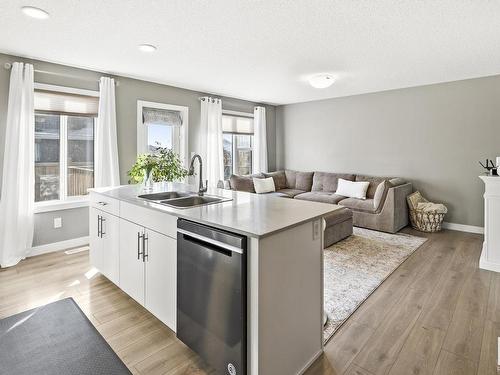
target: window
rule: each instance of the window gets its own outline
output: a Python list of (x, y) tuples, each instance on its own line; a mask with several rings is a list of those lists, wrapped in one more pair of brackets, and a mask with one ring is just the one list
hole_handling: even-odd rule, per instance
[[(98, 104), (98, 92), (91, 96), (80, 95), (59, 91), (51, 91), (35, 89), (35, 98), (35, 202), (56, 203), (79, 200), (88, 194), (87, 189), (94, 187), (94, 135)], [(77, 91), (73, 89), (61, 88), (66, 90)], [(37, 84), (36, 88), (42, 86)]]
[(222, 117), (223, 129), (223, 146), (224, 168), (224, 179), (229, 179), (231, 174), (242, 175), (252, 174), (253, 144), (253, 115), (251, 114), (229, 111), (225, 111)]
[(188, 107), (142, 101), (138, 101), (137, 112), (137, 153), (155, 153), (157, 145), (172, 149), (180, 156), (181, 160), (185, 161), (187, 157), (187, 139), (188, 115)]
[(60, 185), (60, 116), (37, 113), (35, 115), (35, 202), (43, 201), (47, 201), (59, 199)]

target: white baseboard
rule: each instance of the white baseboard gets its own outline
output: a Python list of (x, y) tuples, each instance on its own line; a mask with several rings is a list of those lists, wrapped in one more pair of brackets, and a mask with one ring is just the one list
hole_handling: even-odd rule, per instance
[(31, 248), (28, 253), (27, 257), (30, 257), (47, 253), (64, 250), (89, 244), (89, 236), (82, 237), (53, 243), (37, 246)]
[(479, 234), (484, 234), (484, 229), (483, 227), (467, 225), (459, 224), (455, 223), (443, 222), (442, 227), (445, 229), (454, 230), (464, 232)]
[(498, 263), (493, 263), (486, 260), (486, 243), (483, 243), (482, 253), (481, 254), (479, 262), (479, 268), (487, 270), (496, 272), (500, 272), (500, 264)]

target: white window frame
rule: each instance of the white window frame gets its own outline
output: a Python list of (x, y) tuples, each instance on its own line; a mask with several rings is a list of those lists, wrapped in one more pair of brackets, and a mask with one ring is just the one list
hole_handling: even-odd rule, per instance
[[(235, 140), (234, 135), (251, 135), (246, 133), (237, 133), (223, 132), (223, 134), (232, 134), (232, 171), (234, 175), (237, 156), (236, 158), (236, 153), (237, 149)], [(222, 110), (222, 115), (228, 115), (244, 117), (250, 118), (254, 119), (254, 114), (245, 112), (229, 110)], [(251, 145), (250, 149), (252, 153), (252, 158), (251, 162), (252, 164), (252, 168), (251, 173), (253, 173), (253, 164), (254, 160), (253, 156), (254, 152), (254, 140), (255, 139), (251, 138)], [(252, 138), (255, 135), (251, 134)]]
[[(61, 115), (59, 140), (60, 138), (60, 152), (59, 161), (60, 165), (59, 186), (59, 199), (48, 201), (34, 202), (34, 212), (39, 213), (63, 210), (89, 206), (89, 195), (67, 197), (67, 153), (67, 116)], [(99, 91), (81, 89), (40, 83), (34, 82), (34, 90), (40, 90), (61, 92), (80, 95), (98, 97), (100, 96)], [(94, 154), (95, 156), (96, 134), (96, 120), (94, 120)], [(94, 170), (96, 161), (94, 157)]]
[(187, 166), (189, 162), (188, 157), (188, 140), (189, 118), (189, 107), (141, 100), (137, 100), (137, 155), (148, 152), (148, 129), (143, 123), (142, 112), (143, 114), (143, 108), (151, 108), (168, 110), (181, 112), (182, 118), (182, 125), (179, 127), (174, 127), (173, 140), (174, 146), (174, 150), (179, 156), (181, 161)]

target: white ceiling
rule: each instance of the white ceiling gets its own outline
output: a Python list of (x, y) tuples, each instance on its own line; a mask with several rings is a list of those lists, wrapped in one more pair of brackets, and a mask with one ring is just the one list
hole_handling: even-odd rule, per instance
[[(267, 103), (284, 104), (492, 75), (500, 74), (500, 1), (430, 0), (343, 0), (105, 0), (0, 0), (0, 52), (24, 56), (143, 79), (201, 91)], [(314, 89), (305, 81), (310, 74), (332, 72), (337, 78), (336, 84), (326, 89)], [(21, 5), (32, 5), (45, 9), (52, 16), (47, 20), (38, 20), (26, 17), (20, 10)], [(150, 43), (158, 46), (158, 52), (149, 55), (138, 51), (137, 44)]]

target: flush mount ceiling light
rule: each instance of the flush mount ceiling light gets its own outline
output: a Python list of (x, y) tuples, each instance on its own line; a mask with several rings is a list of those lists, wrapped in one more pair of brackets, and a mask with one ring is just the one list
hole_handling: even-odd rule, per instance
[(157, 49), (157, 47), (153, 45), (149, 44), (140, 44), (138, 47), (139, 50), (143, 52), (149, 52), (147, 53), (155, 52)]
[(42, 9), (31, 6), (23, 6), (21, 9), (24, 14), (30, 17), (38, 19), (45, 19), (49, 18), (49, 13)]
[(318, 74), (309, 78), (309, 82), (312, 87), (317, 88), (326, 88), (330, 86), (335, 82), (334, 77), (330, 74)]

